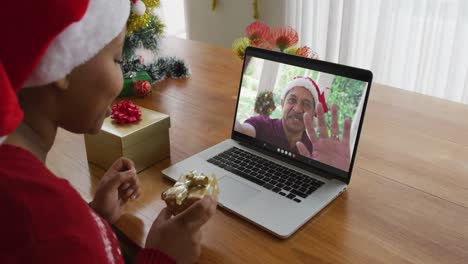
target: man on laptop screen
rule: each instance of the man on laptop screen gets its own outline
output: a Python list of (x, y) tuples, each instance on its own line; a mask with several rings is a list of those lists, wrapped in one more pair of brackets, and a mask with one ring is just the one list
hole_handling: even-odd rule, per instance
[[(351, 117), (357, 113), (358, 106), (366, 86), (366, 82), (338, 76), (256, 58), (251, 58), (244, 73), (235, 127), (236, 131), (276, 146), (282, 150), (321, 162), (347, 172), (349, 168), (352, 147), (350, 143)], [(276, 80), (268, 83), (264, 78)], [(292, 76), (298, 73), (305, 76)], [(280, 106), (281, 110), (277, 109), (276, 104)], [(263, 84), (269, 87), (259, 87)]]

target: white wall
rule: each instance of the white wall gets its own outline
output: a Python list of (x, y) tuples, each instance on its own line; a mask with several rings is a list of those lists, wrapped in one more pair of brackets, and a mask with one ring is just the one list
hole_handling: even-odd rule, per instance
[[(217, 0), (217, 7), (213, 12), (211, 9), (212, 0), (184, 0), (184, 6), (185, 12), (187, 37), (190, 39), (204, 42), (220, 46), (231, 48), (232, 43), (236, 38), (245, 36), (245, 29), (250, 23), (254, 21), (253, 14), (253, 0)], [(286, 0), (258, 0), (260, 21), (261, 20), (272, 26), (278, 26), (284, 23), (283, 11)]]
[(166, 26), (165, 31), (165, 35), (178, 36), (176, 37), (186, 38), (185, 20), (184, 13), (184, 5), (183, 0), (161, 0), (161, 7), (157, 9), (161, 19)]

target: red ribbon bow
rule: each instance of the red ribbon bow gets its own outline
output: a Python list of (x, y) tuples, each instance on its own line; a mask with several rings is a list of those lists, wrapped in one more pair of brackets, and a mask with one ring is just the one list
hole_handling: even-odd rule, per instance
[(124, 100), (112, 105), (112, 110), (111, 119), (116, 120), (114, 121), (118, 124), (123, 124), (132, 123), (140, 120), (141, 118), (141, 111), (139, 107), (133, 103), (134, 102)]

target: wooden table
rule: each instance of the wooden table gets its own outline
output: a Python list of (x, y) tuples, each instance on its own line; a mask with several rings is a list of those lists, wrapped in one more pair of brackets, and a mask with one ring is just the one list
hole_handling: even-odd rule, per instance
[[(384, 86), (373, 84), (352, 180), (348, 190), (287, 240), (280, 240), (224, 210), (218, 210), (213, 219), (204, 227), (203, 250), (200, 263), (451, 263), (468, 263), (468, 106)], [(241, 62), (227, 49), (175, 38), (166, 38), (161, 53), (183, 58), (191, 65), (192, 75), (188, 80), (167, 80), (157, 84), (155, 92), (147, 98), (134, 100), (138, 104), (170, 115), (172, 126), (170, 130), (171, 158), (161, 162), (139, 174), (143, 190), (142, 197), (130, 205), (125, 215), (115, 225), (138, 245), (143, 245), (150, 225), (164, 205), (159, 194), (172, 184), (164, 179), (160, 171), (168, 166), (219, 142), (230, 136), (239, 81)], [(86, 200), (90, 200), (103, 171), (87, 163), (83, 137), (60, 130), (47, 164), (55, 173), (70, 180)]]

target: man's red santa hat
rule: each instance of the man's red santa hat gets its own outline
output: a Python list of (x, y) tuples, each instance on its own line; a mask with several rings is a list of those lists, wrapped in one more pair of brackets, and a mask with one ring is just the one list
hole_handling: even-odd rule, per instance
[(315, 105), (320, 102), (322, 105), (324, 110), (324, 114), (328, 112), (328, 106), (326, 102), (326, 96), (330, 88), (326, 88), (322, 91), (317, 84), (312, 78), (308, 77), (296, 76), (294, 79), (287, 84), (286, 85), (284, 89), (282, 99), (284, 100), (291, 89), (295, 87), (303, 87), (309, 91), (312, 95), (313, 96)]
[(2, 36), (0, 43), (0, 138), (14, 131), (22, 120), (23, 114), (19, 106), (16, 95), (20, 88), (44, 85), (64, 78), (75, 68), (89, 60), (116, 37), (123, 29), (130, 13), (130, 0), (23, 0), (19, 1), (5, 1), (0, 12), (0, 24), (3, 25)]

